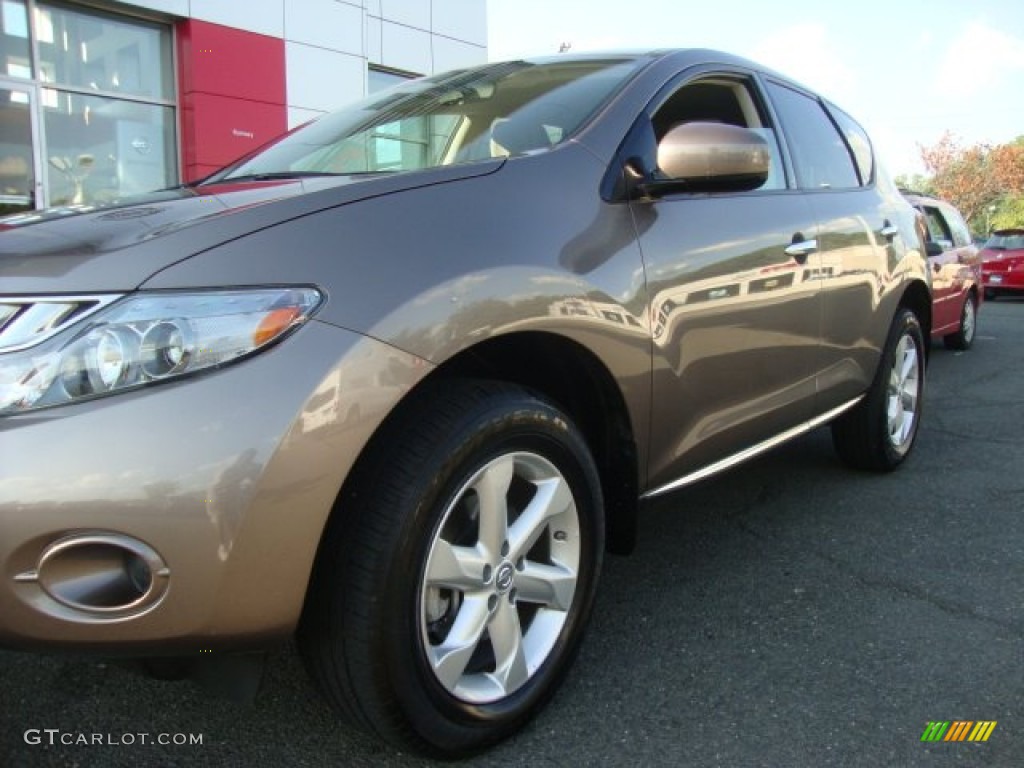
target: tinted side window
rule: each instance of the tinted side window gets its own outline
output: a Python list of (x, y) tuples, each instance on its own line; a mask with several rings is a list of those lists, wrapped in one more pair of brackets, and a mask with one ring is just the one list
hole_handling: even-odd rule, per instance
[(859, 179), (846, 143), (818, 101), (785, 86), (770, 81), (767, 88), (780, 115), (794, 161), (799, 187), (807, 189), (832, 188), (854, 188), (859, 186)]
[(852, 118), (840, 109), (830, 104), (829, 108), (835, 120), (843, 134), (852, 153), (860, 176), (861, 184), (866, 186), (873, 181), (874, 159), (870, 140), (862, 127)]

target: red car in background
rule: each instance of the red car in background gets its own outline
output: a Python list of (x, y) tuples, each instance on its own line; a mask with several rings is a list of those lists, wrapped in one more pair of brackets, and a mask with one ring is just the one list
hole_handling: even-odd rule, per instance
[(968, 226), (957, 209), (944, 200), (903, 189), (903, 196), (923, 215), (926, 233), (925, 247), (932, 278), (933, 300), (932, 339), (942, 338), (947, 349), (968, 350), (974, 341), (977, 324), (977, 312), (981, 302), (981, 262), (978, 247), (973, 243)]
[(1013, 294), (1024, 295), (1024, 228), (1011, 228), (994, 231), (980, 253), (982, 261), (981, 269), (985, 299), (993, 299), (1002, 294)]

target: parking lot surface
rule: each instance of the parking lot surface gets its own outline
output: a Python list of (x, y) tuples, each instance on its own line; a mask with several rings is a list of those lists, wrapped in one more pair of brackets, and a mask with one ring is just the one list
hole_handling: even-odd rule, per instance
[[(848, 471), (836, 459), (824, 428), (731, 472), (653, 503), (642, 515), (640, 543), (634, 556), (607, 558), (591, 630), (569, 679), (548, 708), (523, 733), (466, 766), (675, 765), (698, 766), (1018, 766), (1024, 751), (1024, 385), (1024, 300), (1005, 299), (983, 305), (975, 348), (962, 354), (933, 345), (921, 433), (914, 455), (900, 471), (883, 476)], [(292, 647), (273, 654), (264, 688), (256, 702), (244, 705), (207, 697), (191, 684), (153, 681), (97, 660), (0, 652), (0, 766), (221, 766), (424, 765), (426, 761), (385, 748), (339, 722), (308, 682)], [(928, 721), (996, 721), (986, 743), (920, 741)]]

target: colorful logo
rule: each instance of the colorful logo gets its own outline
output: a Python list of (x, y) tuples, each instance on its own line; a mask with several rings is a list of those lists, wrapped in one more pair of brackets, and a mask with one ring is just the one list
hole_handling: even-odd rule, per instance
[(929, 721), (921, 737), (921, 742), (958, 741), (983, 742), (988, 740), (997, 725), (997, 721)]

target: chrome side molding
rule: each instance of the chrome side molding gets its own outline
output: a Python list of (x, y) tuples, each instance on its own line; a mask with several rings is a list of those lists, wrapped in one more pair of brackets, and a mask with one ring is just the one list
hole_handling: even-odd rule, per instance
[(832, 420), (859, 403), (864, 398), (863, 394), (823, 414), (753, 446), (642, 494), (640, 498), (644, 500), (650, 499), (697, 482), (738, 465), (749, 459), (810, 431)]

